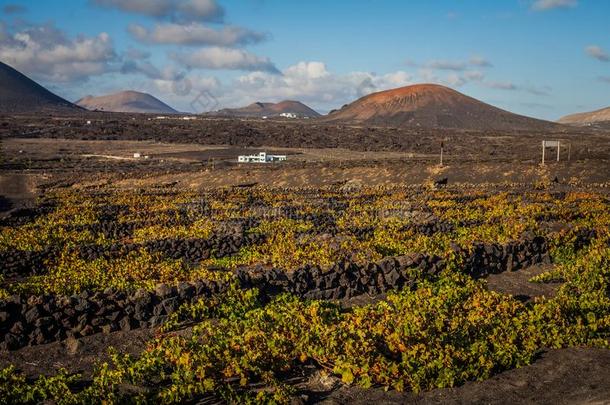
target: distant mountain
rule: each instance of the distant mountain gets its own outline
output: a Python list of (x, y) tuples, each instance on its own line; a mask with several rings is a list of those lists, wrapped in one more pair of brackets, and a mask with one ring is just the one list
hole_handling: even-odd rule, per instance
[(1, 62), (0, 63), (0, 112), (5, 113), (62, 113), (83, 111), (82, 109), (49, 91), (45, 88), (27, 77), (13, 68)]
[(294, 114), (295, 117), (302, 118), (306, 117), (311, 118), (319, 117), (321, 115), (301, 102), (288, 100), (277, 103), (269, 103), (257, 102), (244, 107), (231, 109), (229, 108), (207, 113), (207, 115), (238, 117), (254, 117), (258, 118), (267, 117), (277, 117), (283, 114)]
[(590, 112), (586, 112), (569, 115), (563, 117), (558, 120), (559, 123), (577, 125), (604, 124), (610, 124), (610, 107)]
[(374, 93), (361, 98), (322, 118), (323, 121), (341, 123), (377, 126), (434, 128), (449, 128), (471, 130), (519, 130), (546, 129), (559, 126), (557, 124), (511, 113), (482, 102), (444, 86), (432, 84), (420, 84)]
[(82, 107), (92, 111), (120, 112), (127, 113), (141, 113), (164, 114), (179, 114), (176, 110), (149, 94), (133, 91), (123, 91), (118, 93), (96, 97), (92, 96), (88, 96), (77, 101), (76, 104)]

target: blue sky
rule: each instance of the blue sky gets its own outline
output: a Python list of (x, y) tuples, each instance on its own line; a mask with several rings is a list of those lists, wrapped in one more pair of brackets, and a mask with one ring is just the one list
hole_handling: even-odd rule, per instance
[(301, 100), (323, 113), (371, 92), (420, 82), (436, 82), (510, 111), (552, 120), (568, 113), (610, 106), (610, 2), (587, 0), (500, 0), (496, 1), (448, 0), (375, 1), (371, 0), (332, 1), (226, 0), (0, 0), (0, 60), (17, 68), (71, 101), (89, 94), (97, 95), (127, 89), (149, 92), (178, 109), (195, 112), (262, 101)]

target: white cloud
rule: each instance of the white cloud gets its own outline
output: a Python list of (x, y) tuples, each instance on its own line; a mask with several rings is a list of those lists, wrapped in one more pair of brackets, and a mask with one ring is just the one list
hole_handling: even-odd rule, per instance
[(279, 72), (269, 58), (257, 56), (245, 50), (221, 47), (208, 47), (193, 52), (183, 53), (177, 53), (172, 55), (173, 59), (189, 68), (214, 69), (240, 70), (253, 71), (264, 71), (274, 73)]
[(480, 81), (484, 79), (485, 75), (483, 72), (476, 70), (472, 70), (464, 72), (464, 78), (468, 81)]
[(440, 60), (432, 60), (434, 61), (427, 62), (424, 66), (427, 68), (437, 70), (449, 70), (460, 71), (465, 69), (467, 65), (465, 62), (456, 61)]
[(459, 72), (460, 71), (464, 71), (472, 67), (477, 67), (482, 68), (491, 67), (492, 65), (488, 60), (480, 56), (474, 56), (467, 60), (451, 60), (441, 59), (433, 60), (422, 63), (418, 63), (412, 60), (406, 60), (406, 65), (413, 67), (419, 67), (430, 71), (439, 70), (446, 70)]
[[(337, 108), (358, 98), (374, 92), (425, 82), (441, 84), (456, 88), (469, 83), (476, 83), (481, 86), (504, 90), (522, 91), (538, 95), (548, 94), (549, 88), (543, 87), (519, 86), (511, 82), (487, 81), (484, 72), (472, 68), (463, 72), (452, 71), (445, 75), (437, 76), (434, 70), (421, 69), (416, 75), (402, 70), (381, 74), (366, 72), (351, 72), (340, 74), (330, 71), (325, 63), (317, 61), (301, 61), (278, 72), (256, 70), (239, 76), (229, 82), (221, 82), (217, 78), (206, 76), (198, 76), (197, 70), (191, 70), (186, 74), (178, 70), (166, 70), (160, 75), (147, 82), (151, 92), (162, 94), (178, 108), (185, 111), (200, 112), (229, 107), (240, 107), (257, 101), (274, 102), (289, 99), (300, 100), (322, 113)], [(206, 54), (200, 66), (208, 66), (210, 55)]]
[(466, 82), (465, 78), (461, 76), (456, 73), (451, 73), (446, 77), (445, 82), (452, 87), (459, 87), (465, 84)]
[(149, 78), (154, 79), (159, 78), (163, 76), (162, 72), (155, 66), (147, 60), (128, 59), (123, 62), (119, 71), (124, 74), (141, 74)]
[(256, 43), (266, 39), (266, 35), (243, 28), (234, 26), (225, 26), (218, 30), (206, 26), (202, 24), (193, 22), (189, 24), (177, 24), (173, 23), (157, 24), (154, 29), (150, 30), (140, 25), (134, 24), (130, 25), (128, 29), (134, 38), (142, 42), (154, 44), (169, 44), (199, 46), (203, 45), (226, 46), (244, 45), (252, 43)]
[(321, 62), (300, 62), (295, 65), (288, 67), (284, 72), (284, 76), (287, 78), (298, 78), (306, 80), (313, 79), (319, 79), (324, 78), (329, 76), (330, 74), (327, 69), (325, 64)]
[(180, 111), (184, 111), (200, 113), (206, 111), (217, 109), (218, 103), (214, 95), (224, 92), (221, 89), (222, 83), (216, 78), (211, 76), (195, 75), (192, 74), (177, 80), (165, 79), (161, 78), (159, 79), (142, 81), (135, 81), (130, 84), (130, 88), (136, 89), (138, 91), (161, 95), (163, 100)]
[(157, 17), (163, 17), (171, 15), (172, 1), (164, 0), (92, 0), (98, 5), (110, 8), (116, 8), (123, 11)]
[(57, 29), (52, 25), (25, 27), (16, 33), (0, 32), (0, 59), (8, 63), (18, 70), (42, 79), (58, 82), (64, 82), (87, 79), (91, 75), (101, 74), (110, 71), (112, 63), (118, 60), (110, 36), (105, 32), (93, 37), (80, 36), (75, 39), (70, 39), (61, 31)]
[(570, 8), (575, 7), (579, 4), (577, 0), (535, 0), (531, 6), (532, 9), (538, 11), (544, 11), (559, 8)]
[(28, 10), (25, 6), (17, 4), (8, 4), (2, 7), (2, 11), (6, 14), (17, 14), (24, 13)]
[(178, 7), (181, 13), (182, 13), (186, 16), (189, 16), (193, 19), (200, 20), (210, 19), (208, 20), (217, 21), (222, 20), (225, 11), (219, 6), (215, 0), (188, 0), (190, 1), (181, 2)]
[(537, 96), (549, 96), (552, 89), (548, 86), (538, 86), (524, 85), (526, 86), (521, 86), (521, 89), (526, 92)]
[(600, 47), (596, 45), (590, 45), (585, 48), (585, 52), (591, 57), (603, 62), (607, 62), (610, 61), (610, 57), (607, 52)]
[(129, 58), (138, 60), (147, 59), (151, 56), (150, 52), (135, 48), (130, 48), (126, 51), (125, 55)]
[(3, 42), (8, 41), (9, 37), (9, 32), (8, 34), (7, 29), (4, 22), (2, 21), (0, 21), (0, 44), (5, 43)]
[(382, 75), (366, 72), (352, 72), (341, 75), (330, 72), (324, 63), (315, 61), (303, 62), (288, 67), (279, 74), (272, 74), (265, 72), (254, 72), (238, 77), (228, 86), (222, 89), (219, 101), (221, 107), (233, 107), (242, 106), (257, 101), (279, 101), (287, 99), (297, 99), (323, 111), (338, 107), (357, 98), (374, 92), (407, 85), (414, 83), (413, 78), (408, 72), (398, 71)]
[(206, 21), (219, 22), (223, 20), (224, 16), (224, 9), (214, 0), (91, 0), (97, 5), (110, 8), (115, 8), (127, 12), (145, 15), (161, 19), (165, 19), (179, 21)]
[(160, 78), (152, 81), (154, 88), (159, 92), (173, 98), (181, 98), (186, 97), (187, 101), (194, 99), (199, 92), (204, 91), (211, 91), (219, 89), (221, 87), (221, 83), (217, 78), (213, 77), (197, 75), (191, 75), (177, 80), (173, 80), (169, 78)]
[(479, 56), (473, 56), (469, 61), (470, 65), (474, 66), (483, 67), (490, 67), (493, 65), (488, 60), (483, 57)]
[(425, 67), (418, 70), (418, 82), (433, 83), (454, 87), (460, 87), (472, 82), (482, 82), (485, 77), (485, 73), (479, 70), (474, 69), (470, 69), (462, 71), (454, 71), (444, 75), (440, 74), (437, 70)]
[(526, 85), (518, 85), (512, 82), (508, 81), (482, 81), (482, 84), (486, 87), (494, 89), (512, 91), (520, 91), (528, 93), (537, 96), (548, 96), (551, 92), (552, 89), (548, 86), (535, 86), (524, 84)]
[(505, 81), (487, 81), (483, 83), (486, 87), (494, 89), (507, 90), (516, 90), (519, 88), (514, 83)]

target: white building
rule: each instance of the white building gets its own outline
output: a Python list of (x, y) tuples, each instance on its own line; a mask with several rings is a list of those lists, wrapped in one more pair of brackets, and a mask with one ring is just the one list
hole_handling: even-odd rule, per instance
[(276, 155), (268, 154), (265, 152), (260, 152), (259, 154), (253, 155), (242, 155), (238, 156), (238, 162), (243, 163), (270, 163), (275, 162), (286, 161), (287, 159), (286, 155)]
[(289, 112), (285, 112), (280, 114), (278, 114), (282, 117), (294, 119), (298, 118), (297, 114)]

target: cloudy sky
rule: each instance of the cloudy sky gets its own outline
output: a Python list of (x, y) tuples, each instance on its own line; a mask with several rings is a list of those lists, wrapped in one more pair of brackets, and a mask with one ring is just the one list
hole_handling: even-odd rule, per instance
[(582, 0), (395, 0), (311, 0), (307, 1), (269, 0), (0, 0), (0, 60), (27, 74), (60, 95), (72, 101), (89, 94), (98, 95), (126, 89), (149, 92), (181, 111), (201, 112), (219, 108), (241, 106), (256, 101), (300, 100), (323, 113), (371, 92), (421, 82), (441, 83), (496, 106), (531, 116), (554, 119), (568, 113), (610, 106), (610, 1)]

